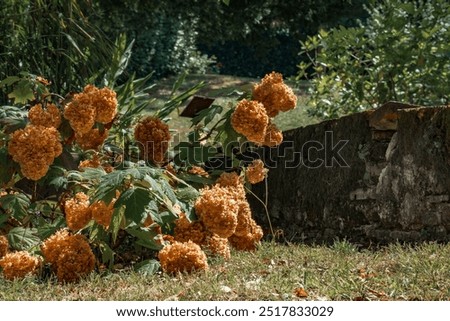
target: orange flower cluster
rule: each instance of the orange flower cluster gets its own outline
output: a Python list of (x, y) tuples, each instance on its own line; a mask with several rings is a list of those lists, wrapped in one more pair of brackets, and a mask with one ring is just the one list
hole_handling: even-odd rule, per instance
[(78, 167), (81, 172), (83, 168), (96, 168), (101, 167), (101, 163), (99, 158), (97, 154), (96, 154), (91, 158), (93, 159), (88, 159), (80, 162), (79, 166)]
[(197, 166), (193, 166), (187, 171), (191, 174), (197, 175), (205, 177), (208, 177), (209, 175), (207, 171), (201, 167)]
[(11, 136), (11, 139), (8, 146), (8, 152), (13, 156), (13, 160), (19, 163), (21, 168), (22, 174), (26, 177), (32, 180), (37, 180), (43, 177), (47, 172), (54, 159), (62, 153), (62, 146), (59, 140), (59, 132), (53, 127), (46, 127), (38, 125), (28, 125), (23, 129), (16, 130)]
[(174, 235), (174, 239), (179, 242), (186, 242), (191, 241), (201, 246), (204, 243), (206, 235), (206, 230), (202, 222), (203, 221), (196, 221), (190, 222), (187, 218), (183, 212), (180, 216), (175, 222)]
[(91, 149), (95, 150), (102, 145), (108, 136), (108, 130), (105, 129), (101, 130), (97, 129), (99, 128), (93, 128), (88, 131), (89, 132), (84, 133), (76, 132), (75, 135), (75, 140), (78, 145), (84, 150), (88, 150)]
[(201, 195), (195, 203), (195, 212), (208, 230), (224, 238), (231, 236), (235, 231), (237, 224), (238, 203), (232, 190), (228, 188), (215, 185), (211, 188), (206, 188), (201, 191)]
[(79, 191), (73, 198), (66, 200), (64, 205), (66, 217), (67, 226), (72, 230), (78, 230), (84, 228), (91, 219), (92, 215), (91, 211), (89, 207), (89, 197), (85, 194)]
[(264, 105), (256, 101), (251, 101), (244, 99), (237, 104), (236, 108), (231, 117), (231, 123), (236, 132), (242, 134), (250, 141), (257, 143), (263, 142), (266, 134), (266, 129), (268, 125), (269, 118), (264, 108)]
[(149, 116), (143, 119), (136, 125), (134, 133), (135, 140), (139, 143), (139, 147), (146, 160), (149, 160), (156, 164), (164, 163), (166, 153), (169, 146), (169, 142), (171, 138), (168, 125), (163, 122), (158, 118)]
[(167, 245), (159, 252), (158, 257), (160, 261), (162, 269), (165, 273), (173, 274), (187, 272), (191, 272), (195, 270), (208, 270), (207, 256), (200, 247), (200, 246), (190, 241), (182, 243), (176, 241), (171, 244)]
[(235, 110), (231, 116), (231, 123), (236, 132), (245, 136), (248, 140), (260, 145), (264, 145), (272, 147), (278, 145), (282, 142), (283, 138), (281, 131), (269, 120), (274, 117), (281, 111), (287, 111), (296, 107), (297, 98), (290, 87), (284, 84), (281, 73), (272, 72), (264, 77), (260, 84), (255, 85), (252, 92), (253, 100), (249, 101), (244, 99), (238, 103)]
[(72, 282), (76, 281), (92, 272), (94, 270), (95, 262), (95, 257), (86, 239), (81, 235), (70, 235), (67, 230), (60, 230), (53, 235), (44, 242), (41, 247), (42, 252), (46, 261), (50, 263), (57, 276), (58, 280), (62, 282)]
[(255, 222), (251, 215), (251, 210), (249, 205), (247, 201), (240, 203), (240, 206), (238, 216), (238, 226), (232, 236), (228, 238), (230, 245), (239, 250), (251, 251), (255, 250), (258, 243), (259, 243), (263, 236), (262, 228)]
[(26, 251), (19, 251), (6, 254), (3, 258), (0, 259), (0, 266), (3, 270), (3, 277), (9, 280), (13, 280), (17, 278), (23, 278), (29, 275), (37, 274), (38, 270), (41, 265), (41, 260), (36, 257), (32, 256)]
[(86, 85), (82, 93), (75, 94), (72, 101), (66, 105), (64, 112), (64, 116), (69, 122), (74, 131), (78, 133), (84, 134), (91, 130), (96, 121), (103, 124), (111, 123), (116, 115), (117, 111), (117, 104), (116, 93), (107, 87), (100, 89), (92, 85)]
[(222, 257), (226, 260), (230, 259), (231, 255), (230, 250), (229, 243), (227, 238), (223, 238), (219, 236), (216, 234), (211, 233), (206, 237), (205, 241), (204, 250), (209, 254)]
[(267, 173), (267, 169), (264, 168), (264, 164), (260, 159), (256, 159), (247, 167), (246, 171), (246, 175), (247, 179), (251, 184), (255, 184), (260, 182), (263, 181)]
[(41, 104), (37, 104), (32, 107), (31, 108), (28, 113), (28, 117), (31, 124), (39, 126), (50, 127), (58, 128), (61, 123), (61, 114), (57, 106), (48, 102), (44, 111)]
[(3, 235), (0, 235), (0, 258), (1, 258), (7, 254), (9, 245), (7, 238)]
[(116, 201), (118, 196), (116, 192), (116, 198), (113, 198), (109, 204), (107, 206), (105, 202), (101, 200), (94, 203), (90, 205), (90, 209), (92, 216), (92, 217), (98, 224), (102, 225), (107, 229), (108, 229), (111, 221), (114, 210), (114, 205)]
[(261, 102), (265, 108), (269, 117), (274, 117), (281, 111), (287, 111), (296, 107), (297, 99), (291, 88), (284, 84), (282, 74), (273, 72), (268, 74), (262, 79), (261, 83), (254, 86), (252, 94), (254, 100)]

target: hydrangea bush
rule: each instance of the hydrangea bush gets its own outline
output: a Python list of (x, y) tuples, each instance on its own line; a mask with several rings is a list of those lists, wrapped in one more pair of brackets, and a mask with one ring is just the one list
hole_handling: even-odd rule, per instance
[[(0, 111), (0, 268), (7, 279), (21, 278), (30, 275), (45, 276), (49, 270), (61, 282), (75, 282), (94, 271), (113, 270), (116, 262), (127, 264), (147, 274), (159, 270), (173, 274), (208, 269), (208, 258), (215, 256), (230, 259), (231, 249), (250, 251), (256, 250), (264, 232), (253, 218), (246, 194), (251, 185), (264, 181), (268, 171), (260, 159), (247, 162), (240, 160), (238, 147), (244, 144), (256, 146), (276, 146), (282, 142), (282, 134), (271, 121), (280, 112), (295, 108), (296, 98), (291, 89), (284, 84), (281, 73), (272, 72), (253, 88), (253, 92), (239, 98), (234, 106), (228, 109), (214, 105), (198, 113), (192, 120), (192, 131), (178, 145), (171, 142), (170, 114), (198, 90), (200, 84), (179, 95), (171, 97), (164, 106), (153, 114), (145, 114), (149, 99), (146, 93), (146, 79), (132, 79), (120, 86), (95, 86), (88, 83), (81, 92), (61, 95), (47, 91), (48, 81), (30, 74), (5, 79), (0, 85), (14, 93), (11, 106), (3, 106)], [(211, 160), (224, 157), (231, 166), (213, 166)]]

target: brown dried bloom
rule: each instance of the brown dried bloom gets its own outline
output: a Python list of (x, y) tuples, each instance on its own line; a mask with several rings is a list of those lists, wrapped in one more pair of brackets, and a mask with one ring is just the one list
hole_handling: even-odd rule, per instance
[(247, 179), (251, 184), (255, 184), (260, 182), (263, 181), (267, 173), (267, 169), (264, 168), (264, 164), (260, 159), (256, 159), (247, 167), (246, 171), (246, 175)]
[(45, 241), (41, 247), (45, 260), (51, 264), (53, 269), (56, 273), (59, 281), (71, 282), (76, 281), (93, 271), (95, 263), (95, 257), (89, 245), (84, 236), (78, 234), (76, 235), (70, 235), (67, 230), (60, 230)]
[(159, 252), (158, 256), (163, 271), (170, 274), (175, 274), (181, 272), (187, 272), (189, 273), (195, 270), (208, 270), (207, 256), (200, 247), (200, 246), (190, 241), (182, 243), (174, 241), (174, 243), (167, 245)]
[(283, 135), (281, 131), (277, 128), (275, 124), (271, 123), (269, 123), (264, 140), (263, 145), (271, 147), (273, 147), (281, 144), (283, 140)]
[(61, 123), (61, 114), (57, 106), (48, 102), (44, 111), (41, 104), (37, 104), (32, 107), (31, 108), (28, 113), (28, 117), (31, 124), (36, 125), (40, 125), (46, 127), (53, 127), (58, 128)]
[(245, 136), (248, 140), (257, 143), (263, 143), (268, 123), (269, 122), (269, 118), (262, 104), (254, 100), (250, 101), (243, 98), (237, 105), (235, 110), (231, 116), (231, 122), (232, 126), (236, 132), (241, 134)]
[(160, 164), (164, 162), (165, 158), (165, 154), (168, 150), (170, 138), (171, 138), (168, 125), (163, 122), (158, 118), (149, 116), (140, 121), (135, 127), (134, 136), (139, 145), (141, 152), (146, 158), (146, 160), (150, 160), (156, 164)]
[(0, 235), (0, 258), (1, 258), (7, 254), (9, 245), (8, 240), (4, 235)]
[(115, 117), (117, 113), (117, 103), (116, 92), (106, 87), (102, 88), (103, 89), (98, 89), (94, 87), (93, 94), (94, 96), (93, 103), (96, 108), (96, 116), (95, 121), (105, 124), (110, 123)]
[(258, 84), (253, 87), (252, 98), (257, 101), (263, 104), (269, 117), (274, 117), (281, 111), (286, 111), (296, 107), (297, 99), (291, 88), (284, 84), (282, 76), (280, 73), (273, 72), (268, 74), (262, 79), (260, 84)]
[(3, 270), (3, 277), (9, 280), (13, 280), (17, 278), (23, 278), (28, 275), (37, 274), (39, 268), (41, 264), (41, 260), (39, 258), (32, 256), (26, 251), (19, 251), (6, 254), (3, 258), (0, 259), (0, 266)]
[(250, 251), (254, 251), (259, 243), (263, 235), (262, 228), (251, 218), (247, 233), (239, 235), (239, 236), (235, 234), (228, 238), (231, 245), (238, 250)]
[(93, 128), (88, 131), (89, 132), (83, 133), (76, 132), (75, 135), (75, 139), (77, 144), (84, 150), (94, 149), (95, 150), (99, 148), (104, 142), (108, 136), (108, 130), (104, 129), (105, 130), (100, 130), (97, 128)]
[(79, 191), (73, 198), (66, 200), (64, 205), (66, 217), (67, 226), (72, 230), (78, 230), (84, 228), (89, 221), (91, 220), (92, 216), (91, 212), (89, 208), (89, 197), (85, 194)]
[(68, 121), (73, 130), (77, 133), (86, 133), (91, 130), (95, 123), (96, 110), (94, 105), (92, 105), (90, 97), (86, 96), (82, 94), (75, 94), (73, 100), (65, 106), (64, 112), (64, 116)]
[(191, 241), (195, 243), (200, 245), (204, 242), (206, 235), (206, 231), (204, 226), (201, 221), (192, 221), (194, 222), (189, 221), (184, 213), (181, 213), (180, 217), (175, 221), (174, 235), (174, 239), (179, 242), (186, 242)]
[(76, 235), (71, 235), (65, 240), (64, 245), (59, 254), (56, 264), (56, 271), (57, 277), (60, 282), (75, 282), (86, 276), (94, 270), (95, 264), (95, 257), (89, 245), (84, 236), (78, 234)]
[(101, 167), (101, 163), (99, 158), (97, 154), (94, 154), (92, 158), (93, 159), (88, 159), (80, 162), (79, 166), (78, 166), (80, 171), (81, 170), (84, 168), (96, 168)]
[(19, 163), (21, 167), (22, 174), (26, 177), (32, 180), (37, 180), (44, 176), (47, 172), (49, 167), (53, 162), (55, 158), (59, 156), (62, 152), (62, 146), (59, 140), (59, 132), (53, 127), (48, 127), (31, 125), (27, 125), (24, 129), (17, 130), (11, 135), (11, 139), (8, 146), (8, 152), (13, 156), (13, 160)]
[(209, 176), (209, 173), (205, 171), (206, 170), (201, 167), (197, 166), (193, 166), (187, 171), (191, 174), (207, 177)]
[(64, 245), (66, 240), (70, 237), (68, 229), (63, 229), (58, 231), (54, 234), (45, 240), (41, 246), (41, 250), (46, 261), (51, 264), (56, 269), (56, 264), (60, 254), (61, 250)]
[(239, 211), (237, 217), (237, 226), (235, 231), (234, 234), (239, 236), (243, 236), (247, 234), (251, 231), (253, 222), (251, 209), (249, 204), (247, 200), (242, 200), (244, 201), (239, 202)]
[(114, 118), (117, 112), (117, 101), (115, 92), (108, 88), (99, 89), (92, 85), (86, 85), (82, 93), (75, 94), (72, 101), (65, 106), (64, 117), (69, 120), (69, 122), (74, 131), (83, 134), (91, 130), (96, 121), (105, 124), (110, 123)]
[(230, 250), (228, 239), (219, 237), (218, 235), (213, 233), (209, 233), (205, 240), (205, 244), (204, 244), (203, 248), (207, 253), (212, 255), (215, 256), (220, 256), (227, 260), (230, 259), (231, 255)]
[(107, 206), (105, 202), (101, 200), (94, 203), (90, 205), (90, 210), (92, 214), (92, 218), (99, 224), (104, 226), (106, 230), (107, 229), (108, 229), (111, 221), (114, 209), (114, 205), (116, 201), (117, 198), (113, 198), (109, 204)]
[(233, 193), (232, 189), (216, 185), (211, 188), (206, 188), (201, 191), (201, 196), (195, 201), (195, 211), (199, 218), (207, 229), (208, 230), (224, 238), (231, 236), (235, 231), (237, 224), (237, 213), (239, 208), (235, 193)]
[(217, 185), (221, 187), (225, 187), (229, 188), (229, 192), (233, 195), (234, 199), (238, 201), (245, 200), (245, 195), (244, 180), (242, 176), (240, 176), (235, 172), (223, 172), (217, 180), (216, 179), (215, 185)]

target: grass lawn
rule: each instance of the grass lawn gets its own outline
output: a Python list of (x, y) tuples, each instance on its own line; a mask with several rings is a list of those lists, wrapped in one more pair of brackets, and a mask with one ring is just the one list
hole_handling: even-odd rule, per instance
[(76, 284), (62, 285), (53, 280), (39, 281), (33, 279), (11, 282), (0, 278), (0, 300), (141, 300), (145, 301), (180, 300), (278, 300), (450, 300), (450, 244), (440, 245), (432, 243), (422, 244), (414, 247), (395, 244), (375, 250), (367, 249), (359, 250), (353, 245), (341, 240), (330, 246), (309, 246), (302, 244), (283, 245), (266, 242), (255, 252), (233, 252), (230, 261), (217, 260), (210, 262), (209, 271), (187, 275), (170, 276), (162, 273), (146, 276), (126, 270), (100, 275), (93, 273), (91, 277)]

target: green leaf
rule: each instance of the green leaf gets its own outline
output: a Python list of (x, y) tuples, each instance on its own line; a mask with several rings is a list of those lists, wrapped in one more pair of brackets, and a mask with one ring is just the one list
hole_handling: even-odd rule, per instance
[(125, 206), (124, 214), (126, 219), (130, 220), (138, 224), (146, 217), (145, 209), (151, 200), (150, 195), (148, 191), (142, 188), (136, 187), (132, 187), (122, 193), (115, 203), (115, 207)]
[(4, 86), (8, 86), (13, 84), (19, 81), (22, 78), (15, 76), (11, 76), (4, 79), (0, 82), (0, 87)]
[(152, 275), (156, 273), (160, 268), (160, 263), (156, 260), (152, 259), (148, 259), (141, 262), (140, 262), (134, 266), (134, 270), (144, 275)]
[(33, 228), (15, 227), (9, 231), (8, 236), (8, 241), (10, 245), (13, 249), (21, 251), (22, 250), (28, 250), (33, 247), (38, 245), (41, 241), (38, 235), (38, 230)]
[(45, 240), (46, 239), (52, 235), (57, 231), (63, 227), (65, 223), (65, 221), (63, 217), (58, 217), (52, 224), (44, 223), (43, 222), (44, 220), (42, 219), (41, 223), (37, 228), (37, 233), (41, 240)]
[(0, 214), (0, 227), (6, 222), (8, 221), (9, 217), (8, 215), (4, 214)]
[(109, 229), (112, 235), (112, 241), (115, 242), (123, 220), (124, 218), (124, 211), (123, 207), (118, 207), (120, 208), (115, 208), (112, 216), (110, 224)]
[(159, 251), (162, 247), (162, 245), (158, 244), (154, 239), (154, 238), (157, 234), (154, 229), (142, 228), (127, 228), (126, 231), (131, 235), (137, 238), (136, 244), (137, 244), (150, 249)]
[(66, 170), (62, 167), (55, 166), (51, 166), (45, 177), (45, 178), (42, 183), (46, 186), (54, 187), (56, 191), (59, 191), (67, 188), (68, 180), (66, 176), (65, 177)]
[(8, 213), (15, 219), (19, 221), (23, 219), (28, 215), (27, 211), (30, 205), (30, 199), (23, 194), (18, 194), (9, 194), (2, 197), (1, 200), (2, 208)]
[(103, 241), (101, 241), (97, 244), (99, 244), (99, 248), (102, 255), (102, 261), (104, 264), (108, 264), (108, 265), (110, 269), (113, 267), (114, 263), (114, 259), (115, 253), (107, 243)]
[(14, 90), (10, 93), (8, 95), (9, 98), (14, 99), (16, 104), (23, 104), (27, 103), (28, 100), (33, 100), (35, 99), (32, 87), (32, 84), (27, 80), (20, 80), (14, 88)]
[(187, 187), (180, 188), (176, 190), (176, 194), (179, 200), (187, 202), (191, 201), (195, 201), (199, 196), (200, 194), (198, 190), (191, 186), (187, 186)]

